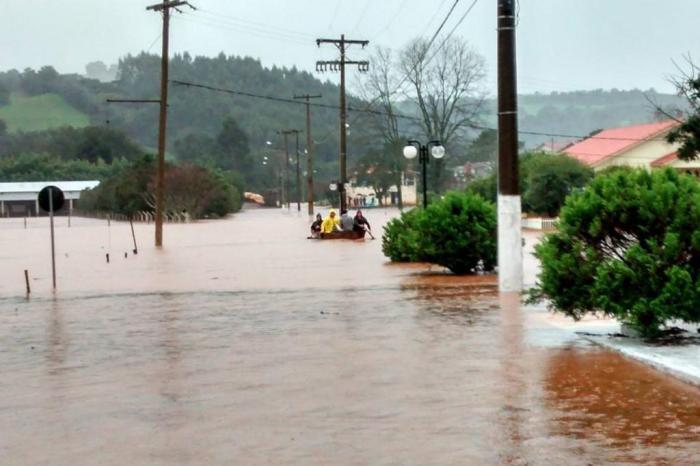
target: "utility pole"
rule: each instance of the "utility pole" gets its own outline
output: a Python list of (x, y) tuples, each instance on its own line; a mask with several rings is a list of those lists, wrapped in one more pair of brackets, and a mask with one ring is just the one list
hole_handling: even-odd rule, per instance
[(313, 216), (314, 212), (313, 175), (313, 141), (311, 133), (311, 122), (310, 99), (321, 98), (321, 95), (312, 95), (307, 94), (303, 95), (294, 95), (294, 99), (304, 99), (306, 107), (306, 115), (307, 155), (307, 192), (308, 214), (309, 216)]
[(329, 67), (333, 71), (340, 71), (340, 146), (339, 151), (340, 179), (338, 187), (338, 191), (340, 196), (340, 211), (347, 210), (347, 198), (346, 194), (347, 174), (346, 166), (347, 150), (347, 132), (346, 117), (347, 111), (346, 104), (345, 81), (345, 69), (346, 65), (357, 65), (359, 72), (365, 72), (369, 70), (369, 61), (355, 61), (346, 59), (346, 49), (348, 45), (359, 45), (363, 48), (370, 42), (366, 40), (353, 40), (345, 39), (344, 33), (340, 39), (317, 39), (316, 42), (319, 47), (323, 43), (329, 43), (337, 46), (340, 52), (340, 60), (328, 61), (316, 61), (316, 71), (327, 71)]
[(194, 9), (187, 1), (173, 0), (166, 0), (162, 3), (149, 6), (145, 9), (157, 12), (162, 12), (163, 17), (162, 36), (161, 79), (161, 94), (159, 102), (160, 106), (158, 144), (158, 153), (156, 183), (155, 237), (155, 243), (156, 247), (162, 247), (163, 241), (164, 181), (167, 112), (169, 57), (169, 33), (170, 9), (186, 5)]
[(296, 157), (296, 181), (297, 207), (297, 211), (300, 212), (301, 194), (301, 182), (300, 171), (300, 167), (299, 136), (299, 131), (296, 131), (295, 134), (296, 141), (295, 145)]
[(523, 264), (521, 234), (521, 202), (518, 167), (518, 139), (517, 104), (515, 12), (515, 0), (498, 0), (497, 14), (498, 46), (498, 189), (498, 264), (499, 290), (505, 292), (518, 292), (522, 291), (523, 275)]
[(279, 131), (277, 133), (283, 135), (284, 139), (285, 151), (285, 173), (284, 180), (285, 178), (284, 189), (284, 200), (287, 204), (287, 208), (290, 209), (290, 192), (289, 185), (290, 187), (289, 172), (289, 158), (288, 139), (288, 135), (292, 134), (296, 134), (297, 144), (297, 171), (298, 169), (298, 135), (301, 131), (297, 129), (288, 129)]

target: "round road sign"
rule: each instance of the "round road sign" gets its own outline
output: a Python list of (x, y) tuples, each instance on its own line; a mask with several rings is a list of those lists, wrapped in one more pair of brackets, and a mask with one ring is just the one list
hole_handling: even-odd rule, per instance
[(45, 186), (39, 193), (38, 197), (38, 201), (40, 208), (48, 213), (51, 209), (50, 200), (50, 195), (52, 199), (52, 206), (54, 212), (60, 210), (64, 204), (65, 200), (64, 195), (61, 189), (55, 186)]

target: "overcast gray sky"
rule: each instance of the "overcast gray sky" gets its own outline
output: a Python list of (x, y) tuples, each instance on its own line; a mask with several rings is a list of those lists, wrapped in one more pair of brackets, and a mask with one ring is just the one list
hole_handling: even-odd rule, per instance
[[(521, 92), (542, 92), (600, 88), (673, 90), (667, 81), (668, 76), (676, 73), (672, 60), (681, 61), (687, 52), (700, 57), (700, 34), (697, 27), (700, 11), (700, 0), (520, 0), (518, 37), (519, 85)], [(313, 70), (315, 60), (333, 58), (334, 50), (327, 46), (319, 51), (314, 42), (315, 37), (335, 37), (344, 32), (348, 38), (368, 39), (371, 43), (399, 47), (416, 35), (431, 35), (455, 0), (248, 0), (190, 0), (202, 10), (182, 15), (172, 22), (172, 52), (188, 51), (193, 54), (214, 55), (220, 52), (257, 57), (266, 65), (279, 64)], [(160, 17), (144, 8), (156, 0), (0, 0), (0, 69), (53, 66), (62, 72), (83, 72), (86, 63), (97, 60), (113, 64), (121, 56), (147, 49), (159, 53)], [(489, 88), (493, 89), (496, 65), (495, 0), (477, 0), (476, 5), (455, 32), (469, 41), (486, 57), (489, 70)], [(444, 31), (450, 31), (474, 0), (460, 0)], [(362, 58), (363, 52), (353, 50), (353, 58)]]

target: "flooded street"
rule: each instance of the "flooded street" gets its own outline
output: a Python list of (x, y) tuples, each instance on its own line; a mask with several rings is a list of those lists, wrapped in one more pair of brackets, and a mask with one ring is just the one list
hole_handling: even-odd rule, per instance
[[(140, 254), (133, 256), (129, 224), (74, 218), (69, 229), (64, 218), (57, 219), (58, 292), (52, 293), (47, 219), (30, 219), (26, 231), (22, 219), (0, 219), (0, 463), (4, 465), (246, 464), (395, 464), (556, 465), (645, 464), (694, 465), (700, 463), (700, 391), (640, 364), (566, 335), (538, 318), (542, 309), (522, 309), (517, 297), (497, 294), (494, 277), (454, 277), (424, 265), (390, 265), (381, 253), (380, 228), (397, 211), (367, 210), (377, 241), (307, 241), (307, 216), (273, 210), (249, 210), (223, 221), (166, 225), (162, 252), (152, 248), (153, 225), (135, 225)], [(29, 269), (33, 294), (26, 300), (23, 269)], [(527, 262), (530, 282), (536, 264)]]

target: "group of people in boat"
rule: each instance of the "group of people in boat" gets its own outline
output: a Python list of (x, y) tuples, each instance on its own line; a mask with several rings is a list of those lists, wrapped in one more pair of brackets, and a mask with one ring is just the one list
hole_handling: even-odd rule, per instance
[(316, 220), (311, 224), (311, 236), (315, 238), (319, 237), (323, 234), (329, 234), (337, 231), (350, 232), (348, 231), (363, 232), (369, 230), (371, 231), (371, 226), (360, 210), (357, 211), (354, 217), (349, 214), (347, 210), (342, 210), (339, 217), (335, 210), (331, 208), (325, 220), (319, 212), (316, 216)]

